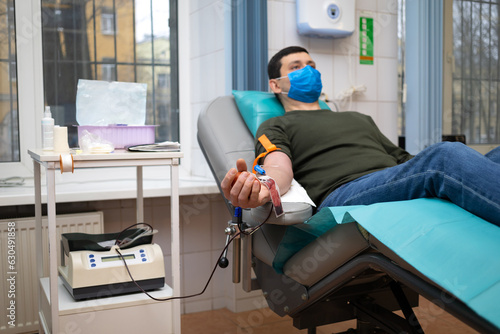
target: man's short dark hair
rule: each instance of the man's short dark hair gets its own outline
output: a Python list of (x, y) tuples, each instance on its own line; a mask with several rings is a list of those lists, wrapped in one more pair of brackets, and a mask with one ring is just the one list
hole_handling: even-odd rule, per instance
[(269, 79), (275, 79), (282, 76), (280, 70), (282, 65), (281, 60), (284, 57), (291, 54), (304, 52), (309, 54), (305, 48), (298, 46), (291, 46), (281, 50), (272, 57), (268, 64), (268, 73)]

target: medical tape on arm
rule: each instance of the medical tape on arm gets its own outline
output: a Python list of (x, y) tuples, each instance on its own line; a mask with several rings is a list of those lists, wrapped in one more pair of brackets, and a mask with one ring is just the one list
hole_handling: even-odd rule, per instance
[(257, 176), (257, 178), (261, 183), (262, 184), (267, 187), (270, 193), (271, 199), (276, 217), (279, 217), (284, 214), (283, 206), (282, 205), (278, 186), (274, 179), (269, 176), (265, 175), (259, 175), (261, 176)]

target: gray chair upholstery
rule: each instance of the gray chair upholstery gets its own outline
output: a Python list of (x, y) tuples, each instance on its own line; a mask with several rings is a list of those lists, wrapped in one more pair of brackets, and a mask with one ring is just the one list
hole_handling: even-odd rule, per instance
[[(284, 207), (286, 214), (277, 220), (271, 215), (268, 221), (254, 234), (242, 237), (243, 286), (246, 291), (261, 288), (272, 311), (282, 316), (291, 316), (295, 327), (314, 333), (317, 326), (352, 319), (358, 319), (358, 332), (367, 333), (378, 328), (390, 333), (406, 332), (411, 333), (423, 333), (411, 308), (418, 305), (418, 296), (422, 295), (430, 300), (440, 300), (447, 293), (433, 284), (372, 236), (361, 233), (356, 223), (338, 225), (297, 253), (285, 263), (284, 274), (279, 274), (271, 267), (276, 251), (288, 225), (303, 223), (312, 213), (312, 208), (302, 203), (286, 203)], [(232, 96), (224, 96), (211, 101), (200, 114), (198, 120), (198, 141), (219, 187), (229, 168), (234, 167), (237, 159), (244, 158), (248, 167), (252, 165), (254, 158), (254, 139), (239, 112)], [(482, 333), (499, 333), (498, 329), (486, 322), (460, 302), (456, 301), (441, 304), (446, 310)], [(270, 204), (253, 210), (243, 210), (243, 219), (249, 226), (255, 226), (267, 218), (271, 209)], [(403, 309), (406, 319), (397, 316), (391, 311)], [(229, 213), (233, 213), (234, 207), (226, 200)], [(249, 274), (252, 269), (255, 273), (255, 279)]]

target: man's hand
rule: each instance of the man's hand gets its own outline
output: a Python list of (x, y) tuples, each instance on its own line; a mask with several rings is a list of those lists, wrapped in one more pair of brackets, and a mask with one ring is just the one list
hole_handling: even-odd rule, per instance
[(221, 183), (221, 188), (226, 198), (231, 202), (233, 206), (238, 206), (244, 208), (254, 208), (262, 205), (266, 203), (270, 200), (269, 190), (258, 181), (253, 173), (247, 171), (246, 163), (244, 159), (238, 159), (236, 163), (236, 169), (234, 168), (230, 169)]

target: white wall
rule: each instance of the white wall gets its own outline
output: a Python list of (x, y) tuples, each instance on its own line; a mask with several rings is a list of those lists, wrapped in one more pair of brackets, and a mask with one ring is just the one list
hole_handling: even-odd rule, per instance
[[(230, 21), (232, 0), (192, 0), (179, 2), (181, 13), (179, 18), (180, 32), (183, 36), (179, 57), (182, 62), (180, 76), (189, 79), (180, 83), (181, 95), (181, 140), (184, 152), (188, 151), (182, 166), (190, 171), (192, 175), (213, 177), (196, 140), (197, 119), (200, 112), (212, 99), (230, 93), (231, 55), (230, 43), (231, 37)], [(223, 248), (225, 239), (224, 230), (230, 217), (220, 195), (213, 196), (201, 195), (181, 199), (181, 216), (189, 216), (189, 219), (181, 218), (181, 230), (183, 246), (182, 258), (183, 292), (195, 293), (204, 285), (214, 262)], [(241, 288), (232, 283), (231, 268), (223, 269), (219, 268), (209, 289), (204, 295), (183, 301), (183, 312), (187, 313), (203, 311), (225, 307), (233, 311), (238, 312), (263, 307), (261, 292), (244, 293)]]
[[(331, 98), (335, 98), (344, 90), (354, 85), (365, 85), (367, 89), (365, 93), (357, 95), (353, 101), (351, 110), (358, 111), (371, 116), (385, 135), (397, 144), (397, 50), (397, 0), (356, 0), (356, 31), (350, 37), (339, 39), (325, 39), (304, 37), (298, 34), (296, 28), (296, 7), (295, 0), (268, 0), (268, 24), (269, 58), (285, 46), (296, 45), (305, 47), (316, 62), (318, 70), (322, 73), (324, 92)], [(359, 16), (374, 18), (374, 65), (359, 65)], [(347, 110), (349, 106), (348, 102), (341, 110)]]
[[(196, 126), (199, 113), (209, 102), (217, 97), (227, 94), (227, 88), (229, 84), (228, 74), (231, 70), (230, 47), (230, 25), (231, 1), (223, 0), (191, 0), (189, 11), (189, 37), (190, 55), (180, 54), (180, 58), (189, 58), (189, 84), (183, 88), (190, 90), (190, 97), (189, 101), (191, 120), (181, 125), (181, 131), (184, 135), (183, 139), (188, 142), (191, 158), (189, 169), (194, 175), (212, 177), (196, 139)], [(184, 151), (187, 148), (183, 143)]]

